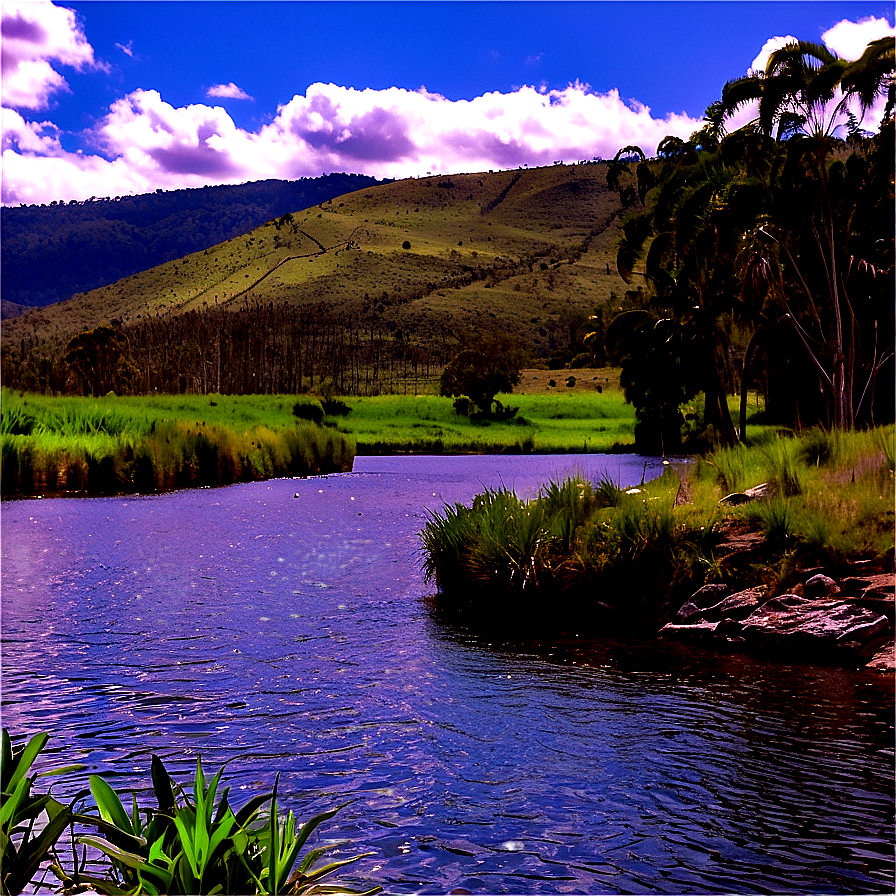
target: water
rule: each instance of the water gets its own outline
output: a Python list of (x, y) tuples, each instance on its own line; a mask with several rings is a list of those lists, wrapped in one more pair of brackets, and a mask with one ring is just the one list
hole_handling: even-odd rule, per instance
[(593, 642), (581, 637), (553, 643), (501, 644), (439, 621), (421, 574), (418, 534), (431, 510), (503, 482), (528, 496), (560, 470), (606, 473), (626, 485), (659, 472), (655, 458), (548, 457), (358, 458), (354, 474), (243, 485), (149, 497), (24, 501), (4, 504), (2, 514), (3, 723), (19, 735), (51, 730), (50, 760), (83, 761), (117, 787), (148, 787), (150, 751), (158, 753), (177, 779), (186, 781), (200, 753), (207, 770), (233, 758), (226, 774), (239, 795), (270, 788), (278, 771), (283, 804), (302, 816), (353, 799), (322, 832), (318, 842), (346, 839), (339, 855), (370, 849), (374, 854), (343, 874), (346, 883), (377, 882), (393, 893), (444, 893), (460, 886), (474, 893), (846, 893), (893, 892), (893, 682), (869, 673), (710, 654), (676, 645)]

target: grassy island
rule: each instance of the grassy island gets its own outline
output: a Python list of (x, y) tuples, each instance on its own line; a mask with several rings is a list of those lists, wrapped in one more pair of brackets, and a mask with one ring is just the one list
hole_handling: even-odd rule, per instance
[(285, 397), (260, 401), (254, 396), (168, 396), (133, 398), (110, 396), (99, 398), (24, 396), (4, 390), (2, 397), (2, 493), (4, 497), (64, 494), (154, 493), (178, 488), (224, 485), (243, 481), (351, 470), (354, 454), (354, 441), (331, 426), (323, 426), (324, 412), (317, 400)]
[(422, 533), (425, 573), (437, 586), (440, 607), (464, 612), (482, 626), (543, 632), (548, 629), (598, 635), (611, 631), (655, 632), (696, 588), (717, 581), (744, 588), (762, 584), (777, 593), (793, 585), (798, 569), (847, 565), (862, 560), (892, 569), (894, 512), (894, 431), (892, 426), (863, 432), (843, 433), (812, 429), (798, 437), (768, 436), (750, 447), (718, 449), (689, 463), (670, 463), (661, 478), (628, 490), (608, 480), (593, 483), (577, 478), (547, 484), (537, 499), (525, 502), (508, 490), (487, 490), (468, 506), (455, 504), (432, 516)]

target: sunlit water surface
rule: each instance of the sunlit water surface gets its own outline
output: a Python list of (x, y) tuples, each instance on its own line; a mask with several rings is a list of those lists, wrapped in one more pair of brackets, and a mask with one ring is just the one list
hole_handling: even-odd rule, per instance
[(83, 761), (118, 787), (148, 787), (150, 752), (158, 753), (175, 776), (186, 780), (200, 754), (207, 769), (233, 758), (226, 774), (246, 796), (279, 781), (284, 804), (303, 815), (352, 799), (318, 840), (348, 840), (340, 855), (370, 849), (374, 854), (343, 875), (347, 883), (377, 882), (390, 892), (593, 893), (861, 893), (893, 890), (893, 682), (864, 672), (767, 662), (648, 643), (602, 643), (574, 637), (562, 643), (500, 644), (446, 625), (434, 616), (420, 569), (419, 533), (430, 510), (502, 483), (528, 496), (559, 471), (582, 471), (630, 484), (659, 473), (659, 461), (630, 457), (358, 458), (355, 473), (147, 497), (11, 502), (2, 509), (3, 723), (20, 736), (44, 729), (54, 732), (49, 760)]

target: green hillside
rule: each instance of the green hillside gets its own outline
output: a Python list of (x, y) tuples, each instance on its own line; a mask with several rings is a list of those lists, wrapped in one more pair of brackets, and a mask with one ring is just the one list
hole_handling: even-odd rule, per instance
[(143, 320), (214, 309), (240, 310), (262, 305), (325, 305), (414, 332), (423, 317), (450, 320), (452, 330), (493, 320), (535, 344), (543, 355), (568, 336), (569, 326), (615, 292), (621, 295), (626, 287), (614, 270), (619, 198), (607, 189), (604, 165), (583, 165), (406, 180), (355, 192), (265, 225), (243, 236), (61, 303), (30, 312), (4, 324), (4, 340), (16, 344), (24, 334), (64, 341), (76, 332), (110, 322), (132, 327)]

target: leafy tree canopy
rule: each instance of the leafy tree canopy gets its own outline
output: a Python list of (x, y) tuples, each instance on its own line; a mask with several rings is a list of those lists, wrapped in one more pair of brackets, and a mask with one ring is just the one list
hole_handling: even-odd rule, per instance
[(467, 396), (485, 416), (490, 415), (498, 393), (512, 392), (514, 387), (520, 383), (522, 369), (527, 361), (529, 353), (524, 344), (508, 336), (497, 333), (473, 336), (467, 343), (467, 347), (457, 354), (446, 366), (440, 381), (441, 395), (446, 396)]

